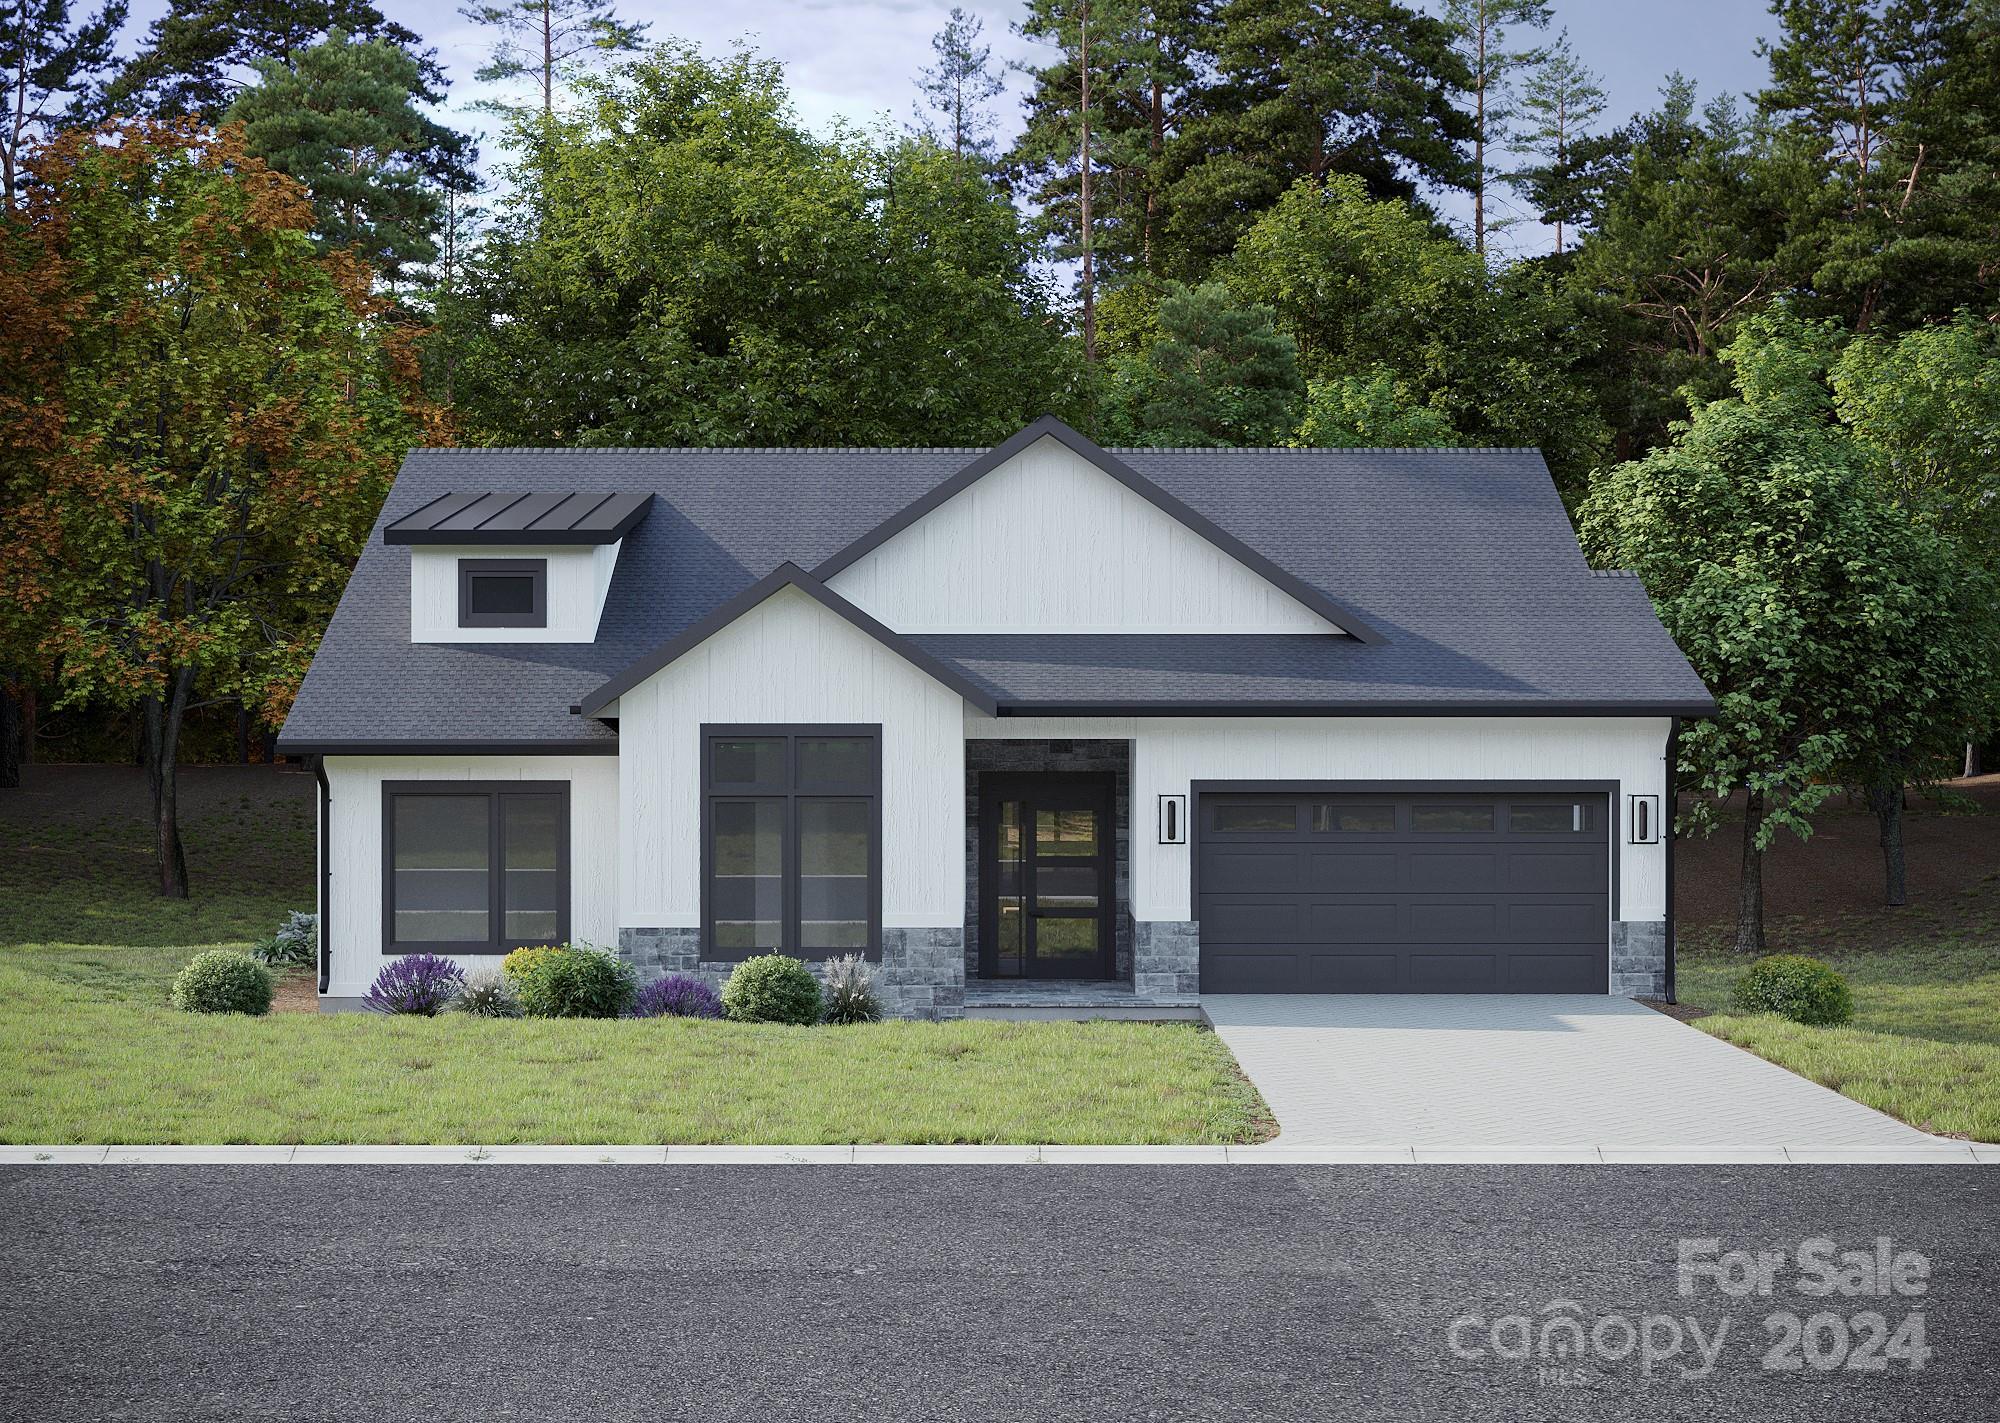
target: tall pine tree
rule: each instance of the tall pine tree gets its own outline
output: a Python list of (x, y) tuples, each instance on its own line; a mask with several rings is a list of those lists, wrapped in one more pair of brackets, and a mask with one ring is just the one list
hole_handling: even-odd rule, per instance
[(504, 82), (526, 78), (534, 82), (544, 117), (552, 114), (558, 73), (571, 61), (588, 54), (613, 55), (638, 51), (650, 23), (621, 21), (609, 0), (491, 0), (461, 7), (461, 15), (498, 34), (488, 62), (474, 74), (481, 82)]
[(1321, 182), (1338, 173), (1357, 175), (1374, 197), (1416, 198), (1424, 186), (1468, 188), (1474, 179), (1466, 148), (1478, 135), (1474, 117), (1458, 106), (1474, 79), (1455, 47), (1454, 26), (1393, 0), (1219, 0), (1202, 14), (1199, 69), (1211, 78), (1190, 95), (1182, 131), (1169, 146), (1163, 190), (1171, 258), (1164, 266), (1174, 276), (1198, 277), (1235, 246), (1241, 235), (1301, 177)]
[(29, 149), (54, 126), (82, 122), (100, 105), (96, 90), (115, 63), (113, 45), (126, 17), (127, 0), (109, 0), (91, 17), (72, 16), (69, 0), (15, 0), (0, 12), (0, 81), (5, 87), (4, 129), (0, 129), (0, 197), (10, 207), (15, 204), (21, 167)]
[(1004, 83), (992, 67), (991, 46), (982, 42), (983, 21), (955, 5), (944, 28), (933, 36), (932, 48), (938, 62), (921, 70), (917, 83), (921, 99), (915, 114), (918, 131), (932, 136), (957, 157), (992, 158), (995, 121), (988, 104), (1003, 91)]
[(1545, 50), (1509, 48), (1510, 31), (1545, 28), (1552, 14), (1548, 5), (1540, 0), (1446, 0), (1445, 16), (1457, 31), (1457, 49), (1471, 77), (1474, 128), (1471, 188), (1474, 201), (1474, 247), (1483, 257), (1493, 222), (1488, 211), (1489, 166), (1487, 149), (1505, 144), (1513, 112), (1512, 79), (1518, 71), (1539, 65), (1546, 57)]
[(260, 83), (241, 94), (226, 112), (226, 121), (244, 124), (249, 150), (307, 186), (314, 207), (313, 236), (321, 250), (351, 248), (393, 282), (413, 267), (436, 261), (445, 194), (428, 176), (441, 171), (461, 187), (469, 178), (473, 154), (467, 139), (424, 115), (416, 105), (422, 88), (418, 64), (407, 52), (384, 40), (357, 41), (336, 29), (325, 42), (301, 51), (291, 69), (273, 58), (256, 62)]

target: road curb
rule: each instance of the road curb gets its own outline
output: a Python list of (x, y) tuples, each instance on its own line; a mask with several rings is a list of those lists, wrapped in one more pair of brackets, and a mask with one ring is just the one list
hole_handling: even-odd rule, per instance
[(2000, 1165), (2000, 1145), (1941, 1141), (1903, 1148), (1803, 1146), (1493, 1146), (1308, 1145), (1278, 1142), (1247, 1146), (988, 1145), (966, 1144), (927, 1145), (657, 1146), (617, 1145), (0, 1145), (0, 1165), (587, 1165), (1010, 1165), (1017, 1164), (1134, 1165), (1578, 1164), (1582, 1165), (1879, 1164)]

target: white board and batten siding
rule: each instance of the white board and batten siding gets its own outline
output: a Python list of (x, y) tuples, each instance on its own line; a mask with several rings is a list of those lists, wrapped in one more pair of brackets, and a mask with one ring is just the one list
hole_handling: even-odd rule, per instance
[(891, 628), (904, 633), (1332, 633), (1340, 630), (1185, 525), (1054, 439), (1042, 439), (961, 491), (830, 579), (828, 586)]
[(883, 920), (886, 927), (937, 927), (961, 922), (964, 898), (963, 702), (960, 696), (801, 592), (786, 587), (618, 699), (620, 798), (625, 820), (620, 846), (620, 923), (627, 927), (693, 927), (700, 921), (702, 727), (706, 725), (879, 724), (882, 766)]
[[(1192, 918), (1190, 845), (1159, 845), (1154, 821), (1158, 794), (1187, 794), (1195, 781), (1261, 781), (1274, 783), (1321, 781), (1468, 782), (1620, 782), (1621, 796), (1664, 793), (1667, 718), (1412, 717), (1028, 719), (987, 717), (967, 709), (967, 739), (1107, 738), (1132, 742), (1131, 895), (1133, 914), (1140, 920), (1183, 921)], [(1665, 846), (1626, 844), (1625, 805), (1610, 806), (1618, 849), (1620, 919), (1657, 921), (1665, 916)]]
[[(591, 546), (417, 546), (410, 549), (411, 639), (413, 643), (586, 643), (594, 640), (621, 544), (617, 543)], [(464, 559), (531, 559), (547, 561), (547, 626), (462, 628), (459, 624), (459, 562)]]
[[(617, 946), (616, 877), (619, 812), (618, 757), (607, 756), (360, 757), (328, 755), (323, 761), (332, 797), (329, 897), (331, 963), (328, 996), (357, 997), (365, 992), (383, 965), (383, 783), (407, 781), (564, 781), (570, 785), (570, 939), (611, 947)], [(498, 955), (451, 955), (467, 972), (498, 966)]]

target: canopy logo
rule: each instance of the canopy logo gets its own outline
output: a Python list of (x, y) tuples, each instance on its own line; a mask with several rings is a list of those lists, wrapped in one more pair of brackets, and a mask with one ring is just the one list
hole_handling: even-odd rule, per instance
[[(1921, 1252), (1899, 1248), (1890, 1237), (1878, 1237), (1865, 1249), (1844, 1249), (1830, 1237), (1812, 1237), (1791, 1250), (1725, 1249), (1720, 1238), (1680, 1239), (1676, 1251), (1676, 1288), (1681, 1300), (1709, 1296), (1727, 1302), (1792, 1294), (1810, 1299), (1911, 1300), (1909, 1312), (1894, 1320), (1872, 1307), (1847, 1314), (1826, 1310), (1807, 1314), (1781, 1309), (1763, 1315), (1759, 1368), (1776, 1372), (1885, 1372), (1895, 1365), (1921, 1371), (1934, 1355), (1926, 1343), (1922, 1301), (1928, 1290), (1931, 1264)], [(1634, 1368), (1644, 1377), (1701, 1381), (1715, 1374), (1733, 1337), (1758, 1347), (1754, 1329), (1729, 1313), (1591, 1313), (1574, 1299), (1558, 1298), (1534, 1311), (1460, 1314), (1446, 1329), (1446, 1344), (1453, 1357), (1472, 1362), (1502, 1362), (1534, 1367), (1543, 1385), (1588, 1385), (1603, 1368)]]

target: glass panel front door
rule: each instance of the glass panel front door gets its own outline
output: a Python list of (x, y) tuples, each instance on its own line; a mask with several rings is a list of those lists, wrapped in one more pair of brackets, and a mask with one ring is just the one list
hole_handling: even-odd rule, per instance
[(992, 977), (1110, 977), (1112, 822), (1108, 784), (1084, 778), (1018, 784), (998, 777), (983, 799), (985, 848), (983, 878), (987, 900), (981, 926), (987, 938), (982, 951), (982, 972)]

